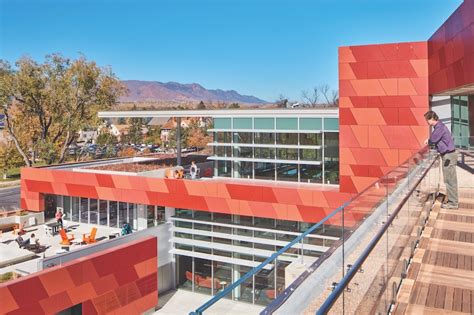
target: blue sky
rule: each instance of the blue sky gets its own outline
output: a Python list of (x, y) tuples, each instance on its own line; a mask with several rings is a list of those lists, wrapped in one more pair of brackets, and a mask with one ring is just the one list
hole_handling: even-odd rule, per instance
[(42, 62), (46, 54), (57, 52), (75, 59), (80, 53), (102, 65), (110, 65), (120, 79), (154, 80), (163, 82), (198, 83), (207, 88), (233, 89), (242, 94), (254, 95), (269, 101), (275, 101), (280, 94), (295, 100), (301, 99), (301, 91), (325, 82), (337, 89), (337, 46), (427, 40), (434, 32), (463, 1), (461, 0), (274, 0), (89, 0), (0, 0), (0, 58), (13, 62), (24, 54)]

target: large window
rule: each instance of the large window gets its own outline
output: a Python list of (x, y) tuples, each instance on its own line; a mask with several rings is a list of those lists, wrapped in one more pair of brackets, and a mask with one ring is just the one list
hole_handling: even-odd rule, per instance
[[(451, 98), (452, 120), (452, 124), (451, 129), (455, 144), (457, 146), (465, 148), (469, 148), (470, 146), (474, 145), (474, 143), (470, 143), (471, 130), (470, 129), (474, 130), (474, 126), (470, 126), (470, 117), (468, 116), (474, 117), (474, 113), (469, 114), (469, 110), (474, 111), (474, 96), (455, 96)], [(469, 108), (469, 102), (471, 102), (471, 108)]]

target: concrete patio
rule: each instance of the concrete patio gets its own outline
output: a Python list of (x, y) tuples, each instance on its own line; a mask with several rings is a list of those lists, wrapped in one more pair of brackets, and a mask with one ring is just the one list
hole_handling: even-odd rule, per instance
[[(120, 233), (121, 229), (82, 223), (71, 222), (69, 221), (66, 226), (68, 234), (74, 234), (74, 240), (70, 246), (65, 246), (60, 244), (61, 240), (61, 236), (57, 233), (53, 236), (48, 235), (45, 230), (45, 225), (39, 225), (25, 228), (26, 233), (21, 236), (26, 241), (34, 233), (41, 246), (45, 246), (45, 250), (39, 253), (34, 252), (26, 249), (20, 248), (15, 240), (18, 236), (12, 232), (2, 233), (0, 240), (0, 274), (12, 271), (22, 275), (30, 274), (38, 271), (38, 264), (40, 259), (57, 255), (67, 250), (74, 251), (89, 245), (81, 243), (83, 235), (91, 232), (92, 227), (97, 227), (97, 231), (96, 238), (97, 242), (107, 239), (109, 239), (109, 235)], [(54, 222), (53, 220), (46, 223)]]

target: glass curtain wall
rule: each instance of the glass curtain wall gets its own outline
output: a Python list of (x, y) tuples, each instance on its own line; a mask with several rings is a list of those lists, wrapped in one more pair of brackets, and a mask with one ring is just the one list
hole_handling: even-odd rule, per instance
[[(337, 118), (291, 118), (264, 118), (256, 117), (254, 118), (215, 118), (214, 149), (214, 155), (218, 158), (215, 162), (215, 168), (214, 175), (218, 177), (226, 177), (286, 181), (331, 184), (339, 184), (339, 144), (338, 137), (339, 123)], [(256, 130), (250, 133), (249, 130)]]
[(470, 138), (474, 130), (474, 126), (469, 125), (474, 122), (474, 96), (452, 96), (451, 99), (452, 134), (457, 147), (465, 148), (469, 148), (474, 146), (474, 141)]
[[(133, 229), (137, 230), (138, 213), (137, 208), (139, 205), (131, 203), (94, 199), (56, 195), (48, 195), (53, 202), (59, 207), (63, 207), (64, 212), (66, 216), (65, 219), (75, 222), (106, 226), (117, 228), (121, 228), (125, 223), (129, 223)], [(146, 217), (149, 227), (158, 225), (165, 222), (165, 207), (159, 206), (153, 206), (147, 205)]]
[[(307, 229), (309, 225), (301, 222), (244, 216), (176, 209), (174, 218), (178, 218), (193, 221), (173, 221), (176, 227), (189, 229), (197, 232), (174, 232), (174, 236), (177, 240), (174, 244), (176, 249), (188, 251), (191, 255), (175, 254), (177, 284), (179, 288), (211, 295), (216, 295), (230, 284), (236, 281), (251, 269), (251, 267), (221, 260), (236, 259), (245, 260), (256, 264), (265, 260), (266, 256), (254, 254), (256, 250), (265, 250), (271, 253), (279, 249), (279, 246), (270, 244), (271, 241), (290, 241), (296, 236), (287, 234), (288, 232), (299, 233)], [(291, 261), (279, 261), (278, 266), (263, 270), (245, 282), (225, 298), (263, 305), (267, 305), (275, 296), (277, 292), (281, 292), (285, 286), (285, 269)], [(327, 240), (325, 244), (318, 238), (311, 238), (311, 242), (305, 250), (305, 255), (319, 257), (322, 253), (310, 249), (310, 245), (329, 246), (336, 240)], [(202, 253), (211, 254), (215, 257), (223, 257), (220, 261), (212, 259), (203, 259), (199, 257), (194, 257), (195, 253)], [(191, 240), (209, 243), (211, 247), (184, 244)], [(229, 236), (225, 238), (206, 236), (204, 232)], [(236, 246), (226, 250), (220, 246), (224, 244), (230, 246)], [(294, 255), (300, 255), (300, 249), (295, 248)], [(241, 248), (248, 248), (249, 251), (235, 250), (236, 247)], [(325, 231), (315, 231), (314, 234), (320, 236)], [(212, 248), (212, 243), (219, 244), (219, 249)], [(254, 243), (244, 237), (249, 237), (253, 239)], [(231, 235), (239, 235), (237, 239)], [(179, 239), (184, 240), (181, 244)], [(256, 228), (261, 230), (252, 230)]]

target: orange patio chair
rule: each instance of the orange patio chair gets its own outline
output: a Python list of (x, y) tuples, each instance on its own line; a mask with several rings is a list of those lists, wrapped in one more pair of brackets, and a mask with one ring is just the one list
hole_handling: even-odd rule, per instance
[(95, 236), (96, 238), (97, 228), (95, 227), (93, 227), (90, 233), (84, 234), (83, 235), (83, 242), (88, 243), (86, 244), (95, 243), (96, 241)]
[(71, 245), (71, 241), (74, 240), (74, 235), (72, 234), (67, 234), (65, 230), (60, 228), (59, 233), (61, 237), (61, 241), (60, 244), (63, 245)]

